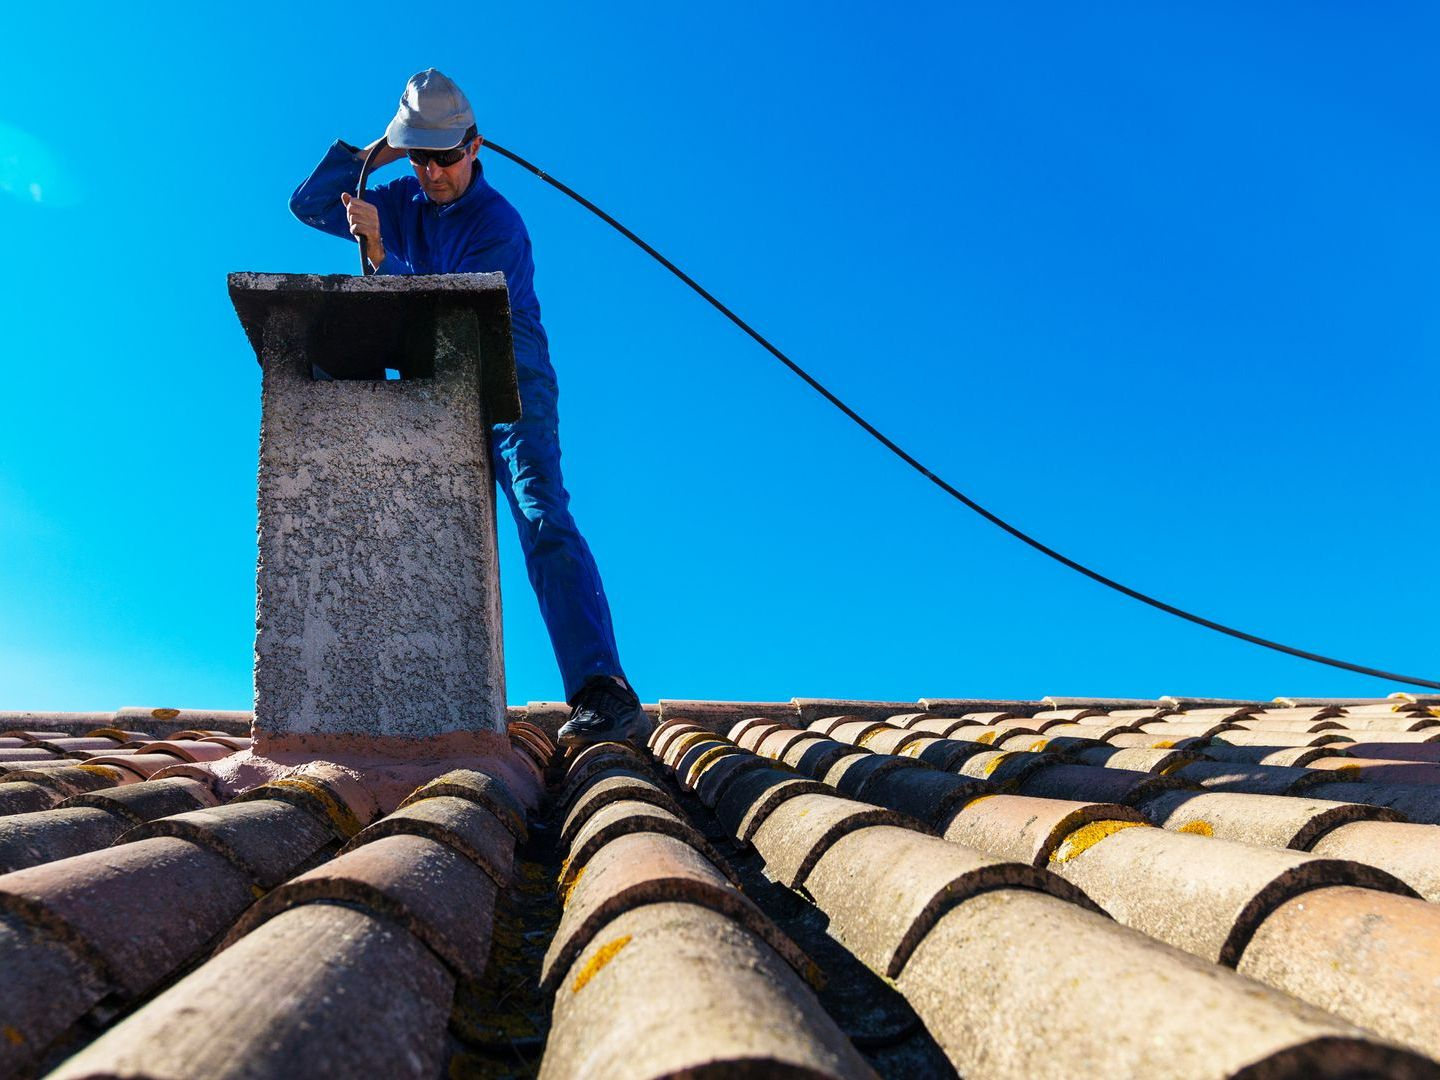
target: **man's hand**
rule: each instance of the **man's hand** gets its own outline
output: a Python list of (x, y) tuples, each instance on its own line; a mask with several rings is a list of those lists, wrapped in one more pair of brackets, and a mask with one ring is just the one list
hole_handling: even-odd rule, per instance
[(378, 268), (385, 256), (381, 235), (378, 211), (375, 205), (354, 197), (349, 192), (342, 192), (341, 198), (346, 210), (350, 233), (363, 243), (365, 256), (374, 267)]

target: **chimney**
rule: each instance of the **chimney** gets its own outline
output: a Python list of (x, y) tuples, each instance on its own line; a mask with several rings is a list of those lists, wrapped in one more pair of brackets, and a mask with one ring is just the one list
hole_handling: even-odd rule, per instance
[(507, 291), (502, 274), (363, 277), (232, 273), (230, 295), (262, 368), (263, 385), (258, 494), (258, 542), (254, 730), (257, 750), (379, 745), (459, 733), (504, 732), (505, 693), (489, 425), (519, 418)]

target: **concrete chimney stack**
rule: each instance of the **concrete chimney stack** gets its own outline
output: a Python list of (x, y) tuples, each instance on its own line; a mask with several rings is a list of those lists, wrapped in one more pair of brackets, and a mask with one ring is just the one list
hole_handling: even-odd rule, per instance
[(519, 417), (507, 289), (500, 274), (391, 277), (234, 274), (229, 279), (231, 297), (263, 369), (258, 505), (257, 625), (254, 674), (256, 749), (274, 751), (433, 738), (440, 735), (504, 731), (505, 692), (495, 525), (495, 488), (489, 451), (489, 425)]

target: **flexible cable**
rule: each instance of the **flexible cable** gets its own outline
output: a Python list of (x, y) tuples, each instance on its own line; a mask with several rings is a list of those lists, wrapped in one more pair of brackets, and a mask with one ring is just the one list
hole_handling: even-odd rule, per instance
[(562, 182), (511, 151), (486, 138), (482, 143), (570, 197), (640, 247), (866, 432), (937, 487), (1007, 533), (1050, 558), (1100, 584), (1161, 611), (1222, 634), (1298, 658), (1390, 681), (1440, 690), (1440, 681), (1400, 674), (1310, 652), (1237, 629), (1182, 609), (1117, 581), (1057, 551), (994, 514), (943, 479), (874, 426), (661, 253), (618, 220)]

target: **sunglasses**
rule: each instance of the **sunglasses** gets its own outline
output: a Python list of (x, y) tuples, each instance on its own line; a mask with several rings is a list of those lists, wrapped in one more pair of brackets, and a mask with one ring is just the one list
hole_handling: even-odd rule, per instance
[(407, 155), (410, 162), (419, 167), (424, 168), (432, 161), (441, 168), (447, 168), (462, 160), (466, 152), (468, 143), (463, 143), (459, 146), (445, 150), (409, 149)]

